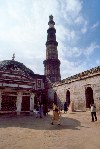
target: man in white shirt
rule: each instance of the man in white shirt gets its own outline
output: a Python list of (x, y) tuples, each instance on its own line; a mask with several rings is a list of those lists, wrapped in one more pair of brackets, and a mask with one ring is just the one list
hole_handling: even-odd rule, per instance
[(91, 110), (92, 122), (94, 122), (94, 117), (96, 122), (97, 121), (96, 110), (96, 105), (95, 104), (91, 104)]

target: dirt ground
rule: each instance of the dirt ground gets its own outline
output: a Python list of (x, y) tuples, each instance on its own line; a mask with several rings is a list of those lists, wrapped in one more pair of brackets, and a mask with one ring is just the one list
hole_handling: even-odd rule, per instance
[(71, 112), (73, 113), (67, 112), (69, 113), (65, 114), (64, 115), (62, 111), (61, 122), (61, 126), (56, 125), (58, 124), (53, 125), (49, 124), (51, 123), (52, 110), (51, 112), (50, 110), (49, 115), (43, 118), (35, 118), (35, 115), (30, 115), (32, 116), (26, 115), (15, 116), (13, 115), (0, 115), (0, 149), (100, 149), (100, 113), (97, 113), (98, 121), (94, 122), (91, 122), (91, 116), (89, 111), (87, 112)]

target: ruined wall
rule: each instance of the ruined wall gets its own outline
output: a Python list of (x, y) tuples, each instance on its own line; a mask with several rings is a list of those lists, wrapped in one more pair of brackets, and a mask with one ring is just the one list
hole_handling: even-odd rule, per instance
[(86, 111), (86, 100), (85, 91), (87, 87), (91, 87), (93, 91), (94, 102), (95, 102), (97, 106), (97, 110), (98, 108), (100, 111), (100, 75), (96, 75), (94, 76), (85, 78), (74, 81), (67, 83), (66, 82), (64, 83), (57, 84), (52, 87), (54, 88), (49, 89), (48, 94), (50, 100), (53, 100), (54, 92), (58, 93), (57, 94), (58, 102), (62, 101), (60, 102), (64, 103), (66, 100), (66, 91), (69, 90), (70, 92), (70, 107), (71, 105), (74, 110), (81, 110)]

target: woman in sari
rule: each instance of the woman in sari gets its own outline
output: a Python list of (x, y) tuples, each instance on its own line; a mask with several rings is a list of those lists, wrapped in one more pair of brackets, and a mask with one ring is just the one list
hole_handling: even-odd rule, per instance
[(60, 117), (61, 115), (59, 107), (54, 103), (53, 104), (53, 112), (52, 123), (51, 123), (53, 126), (54, 122), (55, 120), (59, 126), (60, 124)]

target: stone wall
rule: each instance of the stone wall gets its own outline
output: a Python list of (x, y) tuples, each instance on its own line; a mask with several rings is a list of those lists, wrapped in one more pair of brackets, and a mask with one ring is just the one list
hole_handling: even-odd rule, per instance
[(85, 91), (87, 87), (91, 87), (93, 91), (93, 96), (95, 104), (96, 102), (97, 108), (99, 111), (100, 109), (100, 74), (96, 74), (91, 77), (89, 77), (81, 79), (67, 83), (65, 82), (54, 85), (53, 87), (49, 89), (48, 94), (50, 100), (53, 100), (54, 96), (54, 92), (58, 93), (57, 94), (58, 102), (59, 104), (63, 103), (62, 104), (66, 101), (66, 93), (68, 89), (70, 92), (70, 106), (72, 110), (80, 110), (84, 111), (88, 110), (86, 108), (86, 100)]

